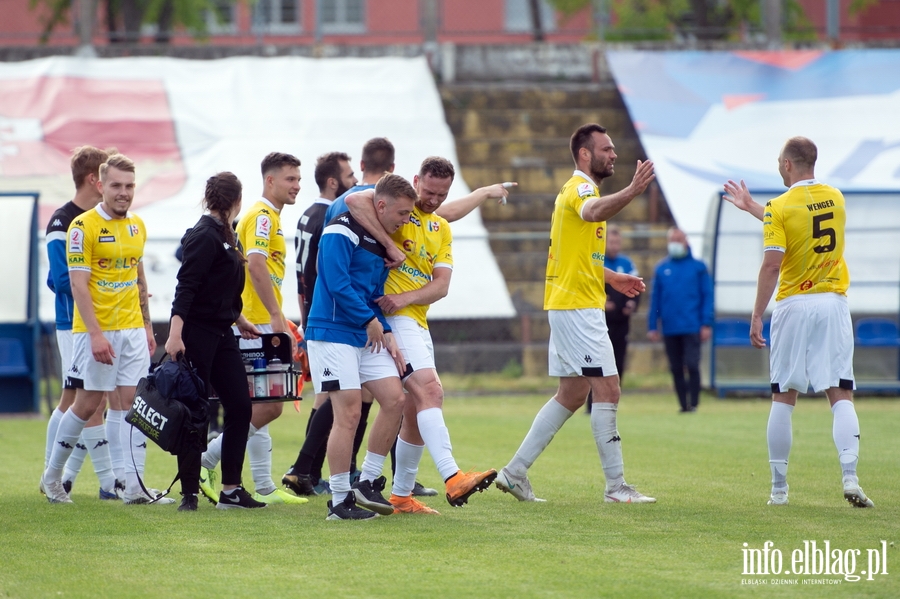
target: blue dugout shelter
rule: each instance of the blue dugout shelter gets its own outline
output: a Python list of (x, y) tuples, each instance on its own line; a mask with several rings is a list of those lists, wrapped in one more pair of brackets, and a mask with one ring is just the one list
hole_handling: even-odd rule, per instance
[(0, 193), (0, 207), (4, 216), (0, 223), (0, 254), (5, 258), (0, 265), (0, 280), (4, 289), (0, 293), (0, 412), (34, 412), (39, 410), (38, 397), (41, 377), (38, 347), (40, 332), (40, 323), (38, 319), (38, 254), (37, 245), (38, 193)]

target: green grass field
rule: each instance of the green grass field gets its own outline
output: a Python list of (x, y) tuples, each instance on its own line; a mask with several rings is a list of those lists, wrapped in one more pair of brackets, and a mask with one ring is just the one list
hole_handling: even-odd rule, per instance
[[(495, 489), (473, 496), (466, 507), (453, 509), (440, 496), (426, 500), (441, 516), (389, 516), (366, 522), (326, 522), (326, 497), (316, 497), (304, 506), (278, 506), (261, 511), (220, 511), (204, 501), (196, 513), (177, 513), (174, 506), (132, 506), (98, 501), (96, 478), (87, 464), (72, 495), (76, 505), (49, 505), (36, 489), (43, 462), (45, 419), (0, 418), (0, 455), (4, 456), (0, 489), (0, 597), (626, 597), (900, 597), (900, 475), (896, 440), (900, 401), (862, 398), (857, 404), (862, 430), (861, 482), (877, 507), (871, 510), (853, 509), (843, 500), (827, 400), (802, 400), (795, 412), (789, 507), (766, 507), (770, 483), (764, 434), (770, 402), (761, 400), (718, 401), (705, 396), (697, 415), (676, 415), (676, 402), (670, 395), (629, 392), (623, 396), (619, 419), (628, 481), (660, 501), (654, 505), (604, 504), (602, 475), (587, 416), (575, 414), (530, 472), (535, 491), (548, 503), (522, 504)], [(501, 468), (513, 454), (547, 395), (498, 396), (448, 398), (444, 410), (461, 468)], [(767, 540), (784, 555), (783, 569), (791, 568), (791, 552), (814, 540), (820, 546), (827, 540), (846, 555), (860, 549), (856, 573), (866, 569), (867, 550), (886, 546), (887, 573), (848, 583), (843, 576), (744, 575), (743, 546), (759, 550)], [(290, 466), (302, 441), (308, 410), (298, 415), (287, 405), (285, 415), (272, 426), (275, 480)], [(174, 458), (154, 448), (148, 453), (147, 481), (157, 488), (169, 482), (175, 471)], [(418, 479), (429, 486), (440, 487), (439, 477), (426, 453)], [(841, 584), (807, 584), (824, 578)]]

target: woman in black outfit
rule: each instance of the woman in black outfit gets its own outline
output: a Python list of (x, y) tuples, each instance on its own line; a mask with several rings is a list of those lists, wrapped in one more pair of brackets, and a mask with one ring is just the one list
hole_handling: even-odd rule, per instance
[[(208, 212), (182, 237), (183, 261), (178, 273), (169, 334), (164, 350), (174, 359), (182, 351), (209, 388), (210, 384), (218, 393), (224, 412), (224, 440), (222, 450), (222, 488), (217, 506), (221, 509), (234, 508), (263, 508), (266, 504), (254, 500), (241, 486), (241, 476), (251, 415), (251, 404), (246, 373), (232, 327), (235, 323), (244, 338), (256, 338), (260, 332), (241, 315), (242, 307), (241, 293), (245, 279), (245, 260), (230, 224), (240, 211), (242, 186), (237, 177), (229, 172), (221, 172), (208, 179), (203, 203)], [(201, 464), (201, 452), (192, 452), (178, 456), (183, 499), (178, 511), (192, 511), (197, 510)]]

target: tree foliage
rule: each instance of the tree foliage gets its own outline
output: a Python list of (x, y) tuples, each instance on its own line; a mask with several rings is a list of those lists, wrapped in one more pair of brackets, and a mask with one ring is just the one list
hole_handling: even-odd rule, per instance
[[(627, 41), (636, 40), (663, 40), (688, 37), (704, 40), (722, 40), (735, 39), (748, 29), (761, 29), (762, 14), (759, 0), (606, 0), (612, 17), (610, 26), (605, 33), (606, 39)], [(783, 0), (783, 26), (785, 36), (789, 38), (803, 38), (813, 36), (811, 24), (797, 0)], [(569, 15), (595, 5), (595, 0), (549, 0), (558, 11)], [(880, 0), (852, 0), (861, 12)]]
[[(219, 8), (224, 4), (234, 4), (238, 0), (154, 0), (94, 0), (102, 7), (105, 17), (107, 34), (111, 42), (135, 42), (139, 40), (142, 24), (156, 24), (156, 42), (167, 43), (174, 28), (183, 27), (197, 37), (205, 37), (207, 32), (207, 15), (211, 12), (216, 15)], [(41, 10), (44, 16), (40, 18), (43, 28), (40, 38), (40, 43), (46, 43), (54, 29), (70, 23), (72, 4), (71, 0), (28, 0), (31, 10)]]

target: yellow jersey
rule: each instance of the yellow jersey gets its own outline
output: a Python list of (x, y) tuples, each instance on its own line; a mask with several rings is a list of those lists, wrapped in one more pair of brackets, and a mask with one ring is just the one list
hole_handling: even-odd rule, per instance
[(606, 222), (589, 222), (582, 219), (581, 211), (586, 201), (600, 197), (599, 189), (589, 176), (577, 169), (563, 186), (556, 199), (551, 224), (551, 238), (546, 273), (544, 303), (544, 310), (570, 310), (592, 308), (605, 308), (606, 301), (604, 267), (605, 263)]
[[(266, 264), (279, 309), (282, 305), (282, 297), (281, 288), (285, 272), (285, 258), (286, 246), (278, 210), (267, 199), (261, 199), (252, 206), (240, 220), (237, 227), (237, 236), (249, 259), (251, 254), (261, 254), (266, 257)], [(242, 292), (243, 314), (252, 324), (270, 324), (271, 316), (254, 289), (249, 270), (248, 261), (244, 287)]]
[[(436, 268), (453, 268), (452, 247), (452, 235), (448, 222), (438, 215), (424, 213), (417, 206), (411, 215), (409, 223), (401, 227), (392, 235), (392, 239), (406, 253), (406, 259), (400, 266), (390, 271), (385, 287), (385, 294), (397, 294), (418, 289), (430, 282)], [(428, 328), (426, 317), (429, 305), (415, 305), (411, 304), (393, 314), (412, 317), (423, 328)]]
[[(130, 211), (124, 219), (114, 219), (103, 210), (102, 203), (74, 219), (67, 230), (67, 261), (69, 271), (90, 272), (89, 289), (96, 318), (102, 331), (144, 328), (138, 284), (138, 267), (142, 260), (146, 237), (144, 222)], [(76, 304), (73, 321), (73, 333), (85, 333), (87, 329)]]
[(846, 216), (845, 199), (839, 190), (814, 180), (797, 182), (786, 193), (766, 203), (763, 221), (764, 249), (782, 251), (784, 255), (780, 270), (780, 279), (776, 302), (793, 295), (831, 292), (845, 295), (850, 283), (849, 272), (844, 257)]

